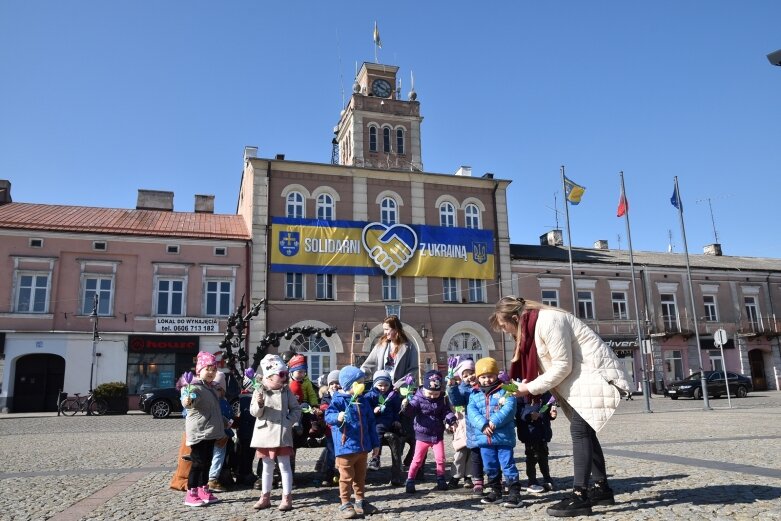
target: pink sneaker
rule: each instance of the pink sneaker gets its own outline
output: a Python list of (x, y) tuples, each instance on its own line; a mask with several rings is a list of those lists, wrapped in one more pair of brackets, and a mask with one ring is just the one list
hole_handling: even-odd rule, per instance
[(200, 507), (205, 506), (206, 503), (203, 502), (199, 496), (199, 490), (194, 488), (187, 490), (185, 498), (184, 505), (192, 507)]
[(197, 489), (197, 493), (200, 500), (205, 504), (209, 504), (218, 502), (220, 500), (216, 496), (211, 493), (207, 486), (202, 486)]

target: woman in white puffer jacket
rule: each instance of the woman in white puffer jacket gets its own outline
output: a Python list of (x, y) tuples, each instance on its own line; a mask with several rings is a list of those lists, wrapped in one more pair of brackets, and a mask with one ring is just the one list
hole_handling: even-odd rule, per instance
[[(517, 397), (531, 395), (533, 399), (548, 391), (552, 392), (570, 421), (570, 430), (573, 443), (574, 475), (574, 490), (572, 496), (549, 508), (546, 513), (555, 517), (567, 517), (591, 514), (591, 505), (614, 505), (613, 491), (608, 487), (604, 456), (596, 435), (612, 415), (620, 402), (622, 393), (629, 390), (627, 379), (615, 354), (588, 326), (568, 312), (533, 301), (509, 296), (501, 298), (489, 320), (494, 330), (507, 332), (516, 339), (515, 353), (509, 371), (510, 378), (519, 381)], [(589, 482), (593, 478), (594, 486), (589, 490)]]

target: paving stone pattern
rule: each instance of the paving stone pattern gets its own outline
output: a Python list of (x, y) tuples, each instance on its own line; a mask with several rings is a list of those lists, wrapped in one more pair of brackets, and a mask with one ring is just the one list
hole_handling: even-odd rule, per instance
[[(313, 487), (313, 467), (321, 449), (301, 449), (298, 454), (298, 484), (294, 491), (294, 511), (283, 513), (273, 509), (257, 513), (251, 508), (259, 492), (238, 487), (220, 495), (221, 503), (198, 509), (183, 506), (183, 493), (167, 489), (183, 427), (181, 418), (158, 420), (135, 412), (126, 416), (60, 417), (50, 414), (0, 414), (0, 518), (23, 521), (216, 519), (226, 521), (258, 519), (319, 520), (337, 519), (338, 489)], [(781, 392), (756, 392), (741, 400), (733, 399), (731, 409), (726, 399), (711, 400), (712, 411), (703, 410), (701, 401), (671, 400), (656, 396), (651, 399), (652, 414), (646, 414), (643, 396), (624, 402), (599, 436), (605, 451), (611, 484), (616, 494), (616, 506), (594, 508), (594, 518), (609, 520), (781, 520)], [(389, 487), (388, 452), (383, 455), (383, 470), (369, 473), (367, 499), (382, 509), (372, 520), (414, 519), (418, 521), (445, 519), (494, 520), (499, 517), (510, 519), (550, 519), (544, 509), (564, 497), (571, 486), (572, 465), (568, 421), (562, 416), (555, 421), (550, 464), (558, 491), (528, 498), (527, 508), (511, 510), (492, 505), (482, 505), (463, 489), (435, 492), (433, 456), (426, 465), (427, 481), (417, 484), (418, 494), (406, 495), (403, 489)], [(515, 448), (519, 469), (524, 476), (523, 451), (521, 446)], [(272, 495), (274, 505), (278, 504), (280, 492), (277, 488)], [(453, 455), (448, 442), (448, 459)]]

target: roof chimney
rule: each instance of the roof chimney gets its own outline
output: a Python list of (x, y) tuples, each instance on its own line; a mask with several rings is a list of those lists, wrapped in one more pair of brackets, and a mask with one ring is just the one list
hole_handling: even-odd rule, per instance
[(472, 170), (471, 166), (461, 166), (455, 173), (456, 176), (460, 176), (471, 177), (472, 175)]
[(246, 162), (248, 159), (253, 158), (257, 158), (258, 151), (258, 147), (254, 146), (245, 146), (244, 149), (244, 161)]
[(563, 245), (563, 238), (562, 231), (558, 229), (554, 229), (540, 236), (540, 245), (545, 246), (559, 246)]
[(173, 205), (174, 193), (175, 192), (139, 189), (136, 208), (138, 210), (152, 210), (173, 211)]
[(7, 180), (0, 180), (0, 205), (7, 204), (12, 202), (11, 193), (11, 182)]
[(722, 251), (721, 244), (715, 243), (714, 244), (706, 245), (703, 249), (704, 254), (707, 255), (718, 256), (722, 256)]
[(195, 200), (194, 209), (195, 213), (207, 213), (214, 214), (214, 195), (201, 195), (195, 194)]
[(285, 154), (276, 154), (275, 157), (276, 160), (283, 161), (285, 160)]
[(608, 242), (607, 240), (598, 240), (594, 242), (594, 249), (604, 250), (608, 250), (609, 249)]

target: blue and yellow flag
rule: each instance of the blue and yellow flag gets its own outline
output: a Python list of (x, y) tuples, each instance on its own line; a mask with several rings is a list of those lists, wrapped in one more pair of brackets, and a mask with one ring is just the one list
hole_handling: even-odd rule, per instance
[(373, 36), (373, 40), (375, 44), (378, 48), (382, 48), (381, 40), (377, 22), (375, 21)]
[(580, 203), (581, 199), (585, 192), (586, 188), (574, 182), (565, 176), (564, 178), (565, 194), (566, 198), (572, 205), (576, 205)]

